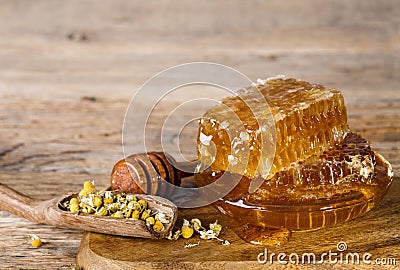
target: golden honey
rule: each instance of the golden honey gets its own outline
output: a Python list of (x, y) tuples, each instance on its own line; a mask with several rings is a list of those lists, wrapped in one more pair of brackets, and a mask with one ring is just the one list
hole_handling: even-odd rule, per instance
[[(333, 149), (328, 150), (320, 155), (311, 157), (305, 162), (300, 163), (285, 171), (280, 172), (270, 179), (264, 181), (260, 187), (253, 193), (249, 193), (250, 179), (244, 176), (234, 189), (217, 203), (219, 209), (234, 217), (245, 217), (246, 221), (256, 225), (262, 225), (274, 227), (283, 227), (298, 230), (308, 230), (333, 225), (352, 218), (372, 208), (376, 202), (381, 199), (392, 179), (392, 170), (389, 163), (381, 156), (373, 152), (366, 140), (350, 132), (341, 145)], [(223, 173), (221, 172), (213, 177), (210, 169), (196, 175), (196, 182), (201, 186), (207, 185), (217, 180)], [(326, 212), (317, 213), (321, 208), (331, 211), (331, 216)], [(348, 206), (340, 210), (335, 209), (342, 203)], [(301, 215), (310, 212), (316, 212), (311, 215)], [(292, 211), (285, 212), (288, 208)], [(351, 210), (351, 215), (347, 212)]]
[[(292, 79), (271, 79), (262, 84), (240, 90), (237, 96), (224, 99), (221, 104), (209, 110), (200, 122), (198, 141), (199, 157), (206, 169), (195, 174), (195, 181), (200, 186), (211, 184), (225, 174), (233, 179), (241, 176), (239, 183), (229, 193), (214, 204), (221, 212), (230, 216), (240, 225), (236, 227), (237, 234), (248, 242), (264, 245), (274, 245), (286, 243), (292, 230), (302, 231), (318, 229), (338, 224), (356, 217), (368, 211), (380, 201), (389, 187), (393, 178), (393, 172), (389, 163), (380, 155), (374, 152), (367, 141), (360, 136), (350, 132), (347, 126), (347, 118), (343, 98), (339, 91), (318, 85)], [(264, 154), (261, 137), (266, 139), (267, 144), (277, 143), (272, 158), (271, 171), (265, 164), (269, 156)], [(268, 111), (264, 106), (258, 106), (260, 97), (265, 99), (269, 105)], [(261, 183), (253, 192), (250, 188), (253, 181)], [(270, 127), (275, 122), (276, 130)]]
[[(256, 176), (267, 178), (288, 167), (294, 162), (305, 159), (312, 155), (320, 153), (342, 142), (348, 130), (346, 110), (343, 98), (340, 92), (334, 89), (328, 89), (321, 85), (293, 79), (280, 79), (269, 79), (265, 83), (239, 90), (236, 96), (226, 98), (218, 105), (206, 112), (200, 122), (198, 137), (198, 148), (199, 158), (202, 163), (208, 165), (215, 171), (228, 171), (252, 178)], [(248, 160), (247, 165), (242, 163)], [(268, 160), (273, 160), (272, 164)]]

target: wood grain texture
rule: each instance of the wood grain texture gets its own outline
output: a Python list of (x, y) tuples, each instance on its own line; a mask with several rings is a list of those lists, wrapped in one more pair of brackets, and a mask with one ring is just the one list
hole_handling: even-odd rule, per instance
[[(397, 0), (322, 1), (318, 0), (291, 1), (233, 1), (228, 4), (222, 1), (205, 1), (201, 4), (183, 0), (178, 2), (166, 1), (71, 1), (59, 3), (45, 0), (34, 1), (0, 1), (0, 182), (36, 199), (45, 200), (79, 190), (84, 181), (94, 179), (98, 187), (108, 187), (111, 170), (116, 161), (122, 158), (121, 131), (125, 110), (135, 90), (147, 79), (165, 68), (190, 61), (207, 61), (218, 62), (235, 68), (254, 79), (281, 74), (324, 84), (342, 90), (348, 107), (350, 128), (371, 141), (373, 148), (391, 162), (396, 177), (400, 172), (400, 34), (400, 6)], [(74, 263), (82, 233), (78, 231), (38, 225), (2, 211), (0, 217), (0, 269), (68, 269)], [(287, 251), (298, 251), (312, 248), (321, 244), (321, 250), (329, 249), (343, 238), (351, 248), (387, 257), (398, 256), (400, 210), (398, 198), (400, 178), (396, 178), (387, 196), (381, 204), (364, 217), (339, 227), (302, 235), (295, 235)], [(27, 242), (28, 233), (36, 233), (47, 242), (39, 249), (32, 249)], [(180, 142), (184, 145), (192, 146), (189, 129), (188, 135)], [(159, 136), (151, 139), (157, 151)], [(155, 112), (157, 117), (165, 115), (166, 109)]]
[[(196, 218), (200, 218), (206, 226), (218, 219), (224, 227), (220, 237), (229, 241), (232, 245), (224, 246), (217, 241), (211, 241), (201, 240), (198, 236), (191, 239), (180, 239), (174, 243), (168, 240), (152, 240), (117, 237), (90, 233), (85, 234), (78, 253), (78, 263), (88, 269), (125, 269), (132, 268), (163, 269), (208, 269), (212, 268), (233, 269), (259, 269), (262, 265), (257, 262), (258, 253), (265, 251), (263, 247), (248, 244), (239, 238), (232, 229), (236, 224), (220, 214), (214, 207), (209, 206), (204, 208), (180, 210), (178, 220)], [(400, 182), (398, 177), (387, 195), (377, 207), (364, 215), (341, 225), (310, 232), (294, 232), (288, 244), (278, 248), (269, 248), (269, 254), (282, 252), (287, 254), (313, 252), (318, 256), (330, 250), (336, 252), (336, 244), (341, 241), (347, 242), (349, 252), (357, 252), (361, 254), (369, 252), (376, 258), (380, 257), (384, 258), (391, 257), (398, 258), (400, 254), (400, 244), (399, 231), (400, 221), (396, 216), (400, 209), (400, 200), (396, 193), (400, 187)], [(368, 268), (363, 264), (347, 266), (352, 269), (363, 269)], [(190, 248), (184, 248), (187, 243), (198, 243), (200, 240), (200, 245)], [(286, 268), (275, 260), (274, 266), (280, 268)], [(390, 228), (382, 222), (382, 218), (391, 223)], [(321, 266), (310, 265), (309, 269), (320, 269)], [(381, 234), (383, 229), (386, 234)]]

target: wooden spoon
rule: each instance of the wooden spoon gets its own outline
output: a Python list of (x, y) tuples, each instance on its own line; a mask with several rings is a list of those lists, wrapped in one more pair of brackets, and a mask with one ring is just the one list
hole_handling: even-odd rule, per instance
[(148, 203), (148, 208), (154, 211), (158, 211), (164, 213), (170, 222), (164, 225), (164, 230), (158, 233), (149, 230), (143, 222), (133, 219), (119, 219), (88, 214), (81, 214), (77, 215), (66, 210), (63, 210), (61, 205), (65, 201), (77, 196), (77, 194), (62, 196), (46, 201), (37, 200), (24, 195), (0, 183), (0, 209), (11, 213), (36, 223), (45, 224), (107, 234), (155, 239), (165, 237), (173, 229), (177, 216), (177, 207), (170, 201), (161, 197), (141, 194), (135, 195), (137, 198), (146, 200)]

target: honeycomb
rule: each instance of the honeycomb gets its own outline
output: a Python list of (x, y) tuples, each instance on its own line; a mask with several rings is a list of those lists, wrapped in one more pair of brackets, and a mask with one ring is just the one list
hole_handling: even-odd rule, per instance
[(289, 204), (329, 200), (335, 197), (339, 197), (349, 193), (361, 191), (367, 200), (380, 188), (375, 170), (376, 164), (375, 154), (371, 149), (367, 141), (363, 138), (353, 133), (349, 133), (341, 144), (324, 152), (321, 154), (312, 156), (303, 162), (294, 164), (285, 170), (278, 172), (271, 178), (264, 182), (254, 193), (245, 195), (244, 199), (246, 203), (255, 205), (276, 204)]
[(340, 144), (346, 135), (348, 131), (346, 110), (343, 97), (338, 90), (325, 88), (324, 86), (290, 78), (275, 78), (237, 91), (236, 96), (225, 98), (219, 105), (215, 106), (206, 112), (200, 121), (197, 139), (199, 159), (204, 166), (209, 166), (214, 172), (225, 171), (243, 175), (248, 178), (261, 177), (265, 179), (272, 177), (275, 173), (286, 170), (296, 162), (304, 160)]
[[(242, 237), (263, 237), (261, 230), (272, 228), (285, 228), (297, 230), (310, 230), (338, 224), (358, 216), (369, 210), (382, 199), (393, 179), (393, 172), (389, 163), (380, 155), (374, 152), (366, 140), (358, 135), (349, 132), (341, 144), (318, 155), (312, 156), (302, 162), (297, 163), (267, 179), (253, 193), (249, 193), (249, 187), (252, 179), (243, 176), (233, 190), (215, 203), (219, 210), (234, 218), (246, 228), (252, 229), (238, 234)], [(212, 173), (211, 167), (195, 175), (195, 181), (200, 186), (204, 186), (218, 180), (223, 174), (227, 173), (229, 178), (229, 172)], [(255, 236), (254, 229), (261, 232)]]
[[(195, 180), (198, 186), (208, 185), (218, 180), (222, 175), (235, 180), (240, 175), (240, 180), (232, 190), (213, 204), (222, 212), (234, 218), (238, 235), (248, 242), (263, 245), (274, 245), (287, 242), (291, 230), (314, 230), (338, 224), (354, 218), (368, 211), (381, 200), (390, 186), (393, 178), (393, 173), (390, 163), (372, 150), (365, 138), (348, 131), (346, 111), (343, 98), (339, 91), (303, 81), (292, 79), (275, 78), (263, 81), (254, 86), (239, 90), (236, 96), (225, 98), (220, 104), (207, 111), (200, 122), (198, 136), (198, 154), (203, 166), (195, 175)], [(251, 188), (254, 183), (258, 183), (256, 189)]]

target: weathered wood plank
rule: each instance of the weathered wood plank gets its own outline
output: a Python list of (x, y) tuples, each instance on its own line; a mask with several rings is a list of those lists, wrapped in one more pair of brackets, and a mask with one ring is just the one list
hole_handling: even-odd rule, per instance
[[(156, 73), (173, 65), (194, 61), (209, 61), (222, 63), (237, 69), (253, 79), (280, 74), (292, 76), (338, 88), (343, 91), (348, 109), (350, 127), (371, 141), (374, 148), (392, 163), (397, 176), (400, 172), (399, 126), (400, 106), (400, 6), (397, 0), (322, 1), (318, 0), (290, 1), (231, 1), (229, 5), (221, 1), (205, 1), (196, 5), (191, 1), (129, 1), (71, 1), (58, 3), (42, 1), (0, 1), (0, 181), (34, 197), (47, 199), (79, 189), (82, 182), (93, 177), (100, 186), (107, 186), (112, 165), (122, 157), (121, 130), (125, 110), (133, 93), (143, 82)], [(0, 264), (2, 269), (69, 269), (69, 264), (74, 262), (81, 234), (80, 232), (33, 224), (4, 212), (0, 212)], [(388, 256), (397, 253), (389, 252), (390, 247), (398, 251), (398, 202), (394, 197), (398, 192), (398, 178), (383, 203), (365, 217), (338, 228), (297, 237), (294, 243), (317, 243), (328, 236), (335, 241), (345, 238), (349, 245), (361, 251), (373, 249), (374, 253)], [(37, 233), (49, 242), (39, 249), (33, 249), (25, 242), (27, 233)], [(190, 136), (183, 137), (183, 144), (189, 144)], [(357, 227), (354, 238), (347, 233), (352, 230)], [(391, 231), (386, 231), (387, 224), (392, 224)]]
[(238, 0), (232, 1), (228, 4), (222, 1), (204, 1), (198, 4), (185, 0), (176, 4), (172, 1), (149, 1), (145, 3), (118, 1), (111, 5), (104, 2), (92, 1), (71, 1), (55, 5), (50, 1), (42, 1), (33, 5), (27, 1), (11, 2), (3, 1), (0, 16), (8, 23), (0, 26), (0, 33), (8, 40), (10, 36), (14, 39), (47, 40), (51, 42), (56, 40), (120, 42), (137, 41), (141, 48), (148, 44), (157, 45), (166, 48), (168, 44), (180, 47), (183, 41), (190, 41), (195, 47), (228, 45), (233, 46), (256, 46), (292, 49), (296, 47), (307, 49), (329, 48), (352, 49), (381, 49), (390, 47), (390, 40), (396, 29), (400, 12), (396, 0), (334, 1), (309, 0), (305, 1), (251, 1), (244, 3)]

